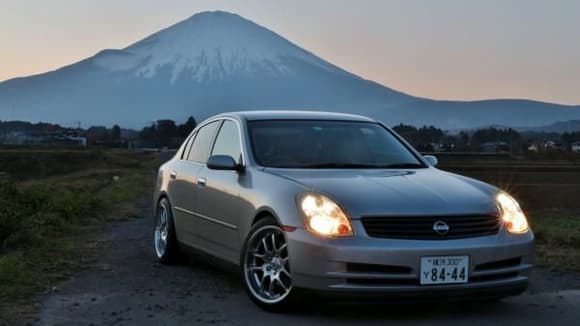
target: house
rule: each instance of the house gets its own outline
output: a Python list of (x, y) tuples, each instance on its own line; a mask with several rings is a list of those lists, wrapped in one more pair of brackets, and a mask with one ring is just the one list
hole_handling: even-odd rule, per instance
[(509, 151), (510, 149), (509, 145), (506, 142), (502, 141), (494, 141), (490, 142), (486, 142), (480, 145), (480, 150), (483, 152), (491, 153), (496, 152)]
[(31, 134), (27, 132), (21, 131), (12, 131), (5, 135), (3, 141), (4, 144), (16, 145), (33, 144), (39, 144), (43, 142), (43, 138), (40, 136)]
[(530, 144), (527, 148), (528, 152), (536, 152), (537, 154), (538, 150), (538, 145), (534, 143)]
[(544, 149), (548, 151), (564, 151), (565, 149), (565, 147), (560, 143), (555, 142), (550, 140), (551, 141), (546, 141), (544, 144)]
[(571, 145), (571, 151), (576, 153), (580, 153), (580, 141), (576, 141), (578, 142), (573, 142)]

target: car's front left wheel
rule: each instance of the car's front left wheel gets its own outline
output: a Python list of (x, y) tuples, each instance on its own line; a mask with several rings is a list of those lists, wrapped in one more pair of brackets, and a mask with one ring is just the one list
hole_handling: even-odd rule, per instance
[(286, 239), (283, 231), (277, 224), (275, 218), (269, 217), (260, 220), (254, 225), (248, 235), (240, 258), (245, 288), (250, 297), (256, 304), (264, 309), (277, 312), (287, 310), (292, 306), (296, 296), (295, 290), (293, 290)]

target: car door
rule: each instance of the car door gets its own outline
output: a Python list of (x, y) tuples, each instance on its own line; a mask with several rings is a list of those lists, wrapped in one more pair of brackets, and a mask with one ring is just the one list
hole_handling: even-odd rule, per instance
[(189, 243), (191, 240), (188, 232), (192, 227), (188, 225), (189, 220), (187, 214), (181, 209), (190, 198), (191, 194), (189, 194), (188, 189), (189, 175), (197, 175), (198, 171), (192, 171), (194, 168), (187, 160), (191, 147), (197, 133), (192, 133), (185, 142), (175, 158), (168, 166), (169, 180), (167, 190), (172, 207), (176, 236), (178, 241), (184, 243)]
[(170, 172), (174, 184), (171, 196), (174, 214), (174, 218), (177, 238), (181, 242), (192, 247), (199, 247), (199, 242), (197, 237), (198, 219), (196, 215), (195, 198), (197, 194), (198, 182), (198, 175), (206, 163), (217, 130), (221, 121), (213, 121), (199, 128), (192, 140), (191, 145), (186, 148), (180, 161), (178, 167)]
[[(239, 222), (239, 213), (241, 205), (240, 198), (240, 181), (244, 176), (236, 171), (211, 170), (205, 166), (200, 170), (198, 180), (205, 181), (199, 184), (195, 200), (196, 212), (199, 213), (198, 235), (200, 243), (206, 250), (221, 258), (232, 261), (237, 261), (240, 243), (238, 230)], [(236, 120), (225, 119), (221, 125), (212, 148), (211, 155), (229, 155), (240, 164), (243, 164), (243, 158), (240, 137), (240, 128)]]

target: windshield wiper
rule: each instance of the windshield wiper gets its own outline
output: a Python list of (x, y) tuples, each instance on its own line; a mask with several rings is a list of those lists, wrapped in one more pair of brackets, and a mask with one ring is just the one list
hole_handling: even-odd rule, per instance
[(306, 164), (297, 166), (293, 166), (293, 168), (316, 169), (407, 169), (424, 168), (424, 166), (418, 163), (409, 163), (383, 164), (369, 164), (361, 163), (329, 162), (320, 163)]
[(349, 169), (379, 168), (383, 168), (383, 166), (379, 165), (359, 163), (335, 163), (328, 162), (324, 163), (318, 163), (302, 165), (298, 166), (301, 168), (311, 168), (315, 169), (319, 168), (322, 169), (326, 168), (333, 169), (338, 169), (342, 168), (347, 169), (351, 168)]
[(387, 169), (404, 169), (408, 168), (409, 169), (422, 168), (426, 167), (424, 165), (417, 163), (397, 163), (393, 164), (390, 164), (382, 166), (380, 167)]

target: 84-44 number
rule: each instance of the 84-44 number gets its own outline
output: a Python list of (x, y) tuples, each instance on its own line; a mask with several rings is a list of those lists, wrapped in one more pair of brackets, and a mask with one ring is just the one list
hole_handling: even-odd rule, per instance
[[(445, 282), (447, 278), (451, 278), (454, 281), (462, 281), (466, 280), (466, 274), (465, 267), (461, 268), (459, 272), (457, 267), (447, 269), (442, 267), (439, 271), (436, 267), (431, 269), (430, 277), (432, 282), (436, 283), (441, 282)], [(428, 276), (429, 272), (425, 272), (427, 275)], [(448, 272), (452, 269), (451, 273)]]
[(421, 257), (420, 280), (420, 284), (439, 284), (462, 283), (466, 283), (468, 280), (469, 264), (469, 256), (443, 256), (439, 257)]

